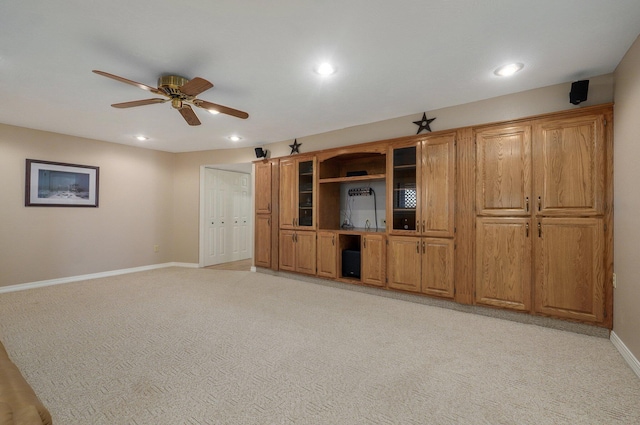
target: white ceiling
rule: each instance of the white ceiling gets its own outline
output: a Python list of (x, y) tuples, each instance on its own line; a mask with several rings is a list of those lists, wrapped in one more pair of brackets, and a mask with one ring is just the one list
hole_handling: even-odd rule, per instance
[[(5, 0), (0, 3), (0, 123), (173, 152), (256, 146), (406, 115), (610, 73), (640, 33), (640, 1), (636, 0), (274, 0), (58, 0)], [(116, 110), (110, 104), (154, 97), (149, 92), (91, 73), (95, 68), (155, 87), (160, 74), (176, 74), (191, 78), (200, 76), (216, 85), (198, 98), (249, 112), (247, 121), (224, 115), (214, 116), (195, 108), (203, 125), (191, 128), (168, 103)], [(526, 68), (514, 77), (500, 78), (492, 74), (495, 68), (508, 62), (523, 62)], [(334, 62), (339, 72), (327, 78), (313, 74), (313, 67), (325, 59)], [(226, 138), (234, 133), (244, 138), (235, 144)], [(133, 138), (142, 133), (151, 139), (142, 143)]]

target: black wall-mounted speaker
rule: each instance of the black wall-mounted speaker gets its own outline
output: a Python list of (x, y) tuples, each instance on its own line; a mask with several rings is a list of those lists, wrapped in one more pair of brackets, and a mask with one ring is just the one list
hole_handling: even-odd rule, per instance
[(588, 90), (589, 84), (589, 80), (581, 80), (572, 83), (571, 87), (570, 96), (570, 103), (576, 105), (580, 104), (582, 102), (587, 100)]
[(255, 150), (256, 158), (266, 158), (268, 152), (267, 150), (263, 150), (263, 148), (257, 147)]

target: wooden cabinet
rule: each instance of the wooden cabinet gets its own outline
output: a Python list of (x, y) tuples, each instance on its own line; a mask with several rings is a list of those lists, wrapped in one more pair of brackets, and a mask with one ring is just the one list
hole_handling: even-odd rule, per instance
[(315, 201), (314, 197), (316, 181), (315, 180), (316, 158), (312, 157), (304, 158), (288, 158), (280, 161), (280, 199), (279, 208), (280, 228), (305, 228), (310, 229), (315, 228), (314, 214), (315, 208)]
[(321, 277), (333, 278), (337, 278), (338, 251), (337, 242), (337, 237), (335, 232), (319, 231), (317, 234), (317, 275)]
[(256, 214), (270, 214), (272, 211), (272, 190), (271, 188), (273, 163), (269, 161), (264, 161), (255, 163), (255, 180), (256, 184), (255, 207)]
[(279, 159), (272, 159), (255, 162), (255, 232), (254, 255), (254, 266), (269, 268), (276, 270), (278, 269), (278, 214), (273, 212), (278, 210), (279, 176)]
[(595, 216), (604, 214), (605, 178), (605, 118), (603, 114), (545, 121), (536, 126), (536, 142), (534, 150), (536, 213), (546, 216)]
[(531, 128), (529, 124), (519, 126), (509, 126), (485, 129), (476, 132), (476, 214), (486, 216), (525, 216), (531, 214), (532, 179)]
[(279, 240), (279, 269), (314, 275), (316, 274), (316, 233), (312, 231), (281, 230)]
[(394, 289), (405, 290), (415, 292), (419, 291), (421, 280), (421, 238), (404, 236), (389, 236), (388, 243), (388, 287)]
[(476, 272), (475, 303), (524, 311), (529, 311), (531, 307), (531, 280), (532, 272), (531, 265), (532, 233), (530, 219), (522, 217), (515, 218), (501, 217), (478, 217), (476, 224)]
[(605, 311), (604, 294), (604, 253), (603, 220), (599, 218), (541, 218), (538, 222), (539, 227), (536, 231), (536, 282), (535, 311), (542, 314), (597, 323), (603, 320)]
[(407, 143), (393, 145), (390, 150), (390, 166), (387, 174), (390, 178), (388, 197), (388, 209), (391, 213), (391, 233), (396, 234), (453, 237), (454, 227), (455, 165), (455, 132), (442, 135), (431, 136)]
[(421, 292), (430, 295), (453, 299), (454, 295), (454, 251), (455, 247), (453, 239), (435, 238), (423, 238), (422, 243), (422, 273)]
[(255, 240), (254, 263), (255, 266), (270, 268), (272, 265), (271, 259), (272, 249), (272, 223), (270, 214), (257, 214), (255, 224)]
[(605, 111), (560, 115), (547, 119), (542, 118), (518, 125), (493, 126), (476, 131), (476, 254), (475, 303), (495, 306), (594, 323), (603, 323), (606, 307), (605, 269), (610, 247), (605, 246), (606, 198), (611, 186), (606, 177), (607, 151), (612, 146), (604, 127), (609, 112)]
[(385, 236), (380, 234), (363, 234), (362, 238), (361, 261), (361, 279), (362, 283), (379, 286), (384, 286), (386, 277), (385, 263), (386, 253)]
[(388, 253), (388, 288), (417, 292), (448, 298), (454, 298), (454, 277), (453, 272), (454, 250), (454, 243), (452, 239), (438, 238), (423, 238), (400, 236), (389, 236)]

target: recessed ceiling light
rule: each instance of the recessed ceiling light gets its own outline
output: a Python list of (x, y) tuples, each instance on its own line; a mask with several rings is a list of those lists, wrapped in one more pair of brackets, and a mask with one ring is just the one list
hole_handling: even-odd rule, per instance
[(136, 139), (140, 141), (144, 141), (148, 140), (148, 137), (141, 135), (137, 136), (136, 135)]
[(329, 63), (325, 62), (326, 63), (322, 63), (315, 68), (315, 72), (320, 75), (326, 76), (327, 75), (331, 75), (335, 73), (336, 71), (335, 67)]
[(524, 66), (522, 63), (513, 63), (511, 64), (505, 65), (500, 67), (494, 71), (495, 74), (499, 76), (510, 76), (516, 73), (521, 70)]
[(233, 136), (229, 136), (229, 139), (234, 142), (236, 142), (242, 139), (241, 138), (241, 137), (234, 135)]

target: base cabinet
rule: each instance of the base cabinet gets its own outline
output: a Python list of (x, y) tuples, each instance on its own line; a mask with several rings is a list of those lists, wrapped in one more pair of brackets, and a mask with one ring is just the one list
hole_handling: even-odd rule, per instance
[(362, 238), (362, 253), (361, 258), (362, 262), (361, 271), (361, 279), (363, 283), (378, 286), (384, 286), (386, 278), (385, 262), (386, 252), (385, 237), (382, 235), (365, 234)]
[(397, 236), (390, 236), (388, 250), (388, 288), (424, 293), (447, 298), (454, 298), (454, 277), (453, 273), (454, 247), (453, 240), (442, 238), (424, 238)]
[(542, 218), (539, 222), (535, 249), (536, 253), (535, 312), (542, 314), (588, 322), (598, 323), (603, 321), (605, 309), (604, 296), (604, 283), (605, 279), (604, 266), (604, 241), (603, 220), (599, 218)]
[(254, 262), (255, 266), (270, 268), (272, 259), (271, 257), (272, 249), (272, 225), (271, 214), (257, 214), (255, 224), (255, 243)]
[(317, 236), (317, 275), (321, 277), (333, 278), (337, 278), (338, 274), (337, 272), (338, 256), (337, 237), (335, 232), (318, 231)]
[(316, 232), (308, 231), (281, 230), (279, 240), (279, 268), (283, 270), (315, 275), (316, 273)]
[(531, 311), (531, 258), (532, 252), (530, 218), (479, 217), (476, 221), (476, 274), (475, 303), (479, 304), (507, 308), (522, 311)]

